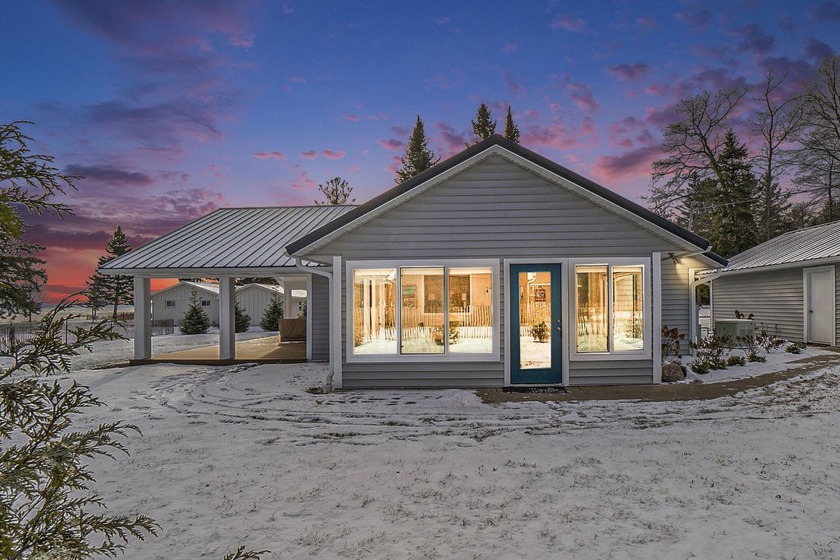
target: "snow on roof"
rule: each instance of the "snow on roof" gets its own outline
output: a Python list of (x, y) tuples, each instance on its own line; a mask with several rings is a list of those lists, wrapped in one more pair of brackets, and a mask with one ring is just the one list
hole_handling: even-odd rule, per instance
[(727, 272), (758, 268), (789, 265), (827, 259), (833, 259), (840, 260), (840, 220), (822, 225), (814, 226), (783, 234), (730, 258), (729, 264), (722, 272)]
[(116, 273), (171, 270), (177, 274), (177, 270), (225, 269), (236, 268), (265, 269), (294, 268), (294, 261), (285, 252), (286, 245), (352, 209), (352, 206), (325, 205), (321, 206), (247, 208), (227, 208), (219, 209), (180, 228), (109, 262), (99, 268), (104, 272)]

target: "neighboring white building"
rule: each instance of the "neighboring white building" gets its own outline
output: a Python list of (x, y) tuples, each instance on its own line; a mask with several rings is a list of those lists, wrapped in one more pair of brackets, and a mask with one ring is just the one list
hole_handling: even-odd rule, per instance
[[(152, 320), (173, 320), (177, 326), (189, 307), (192, 293), (195, 292), (212, 325), (217, 325), (219, 321), (219, 285), (212, 283), (182, 281), (152, 295)], [(284, 286), (261, 284), (254, 283), (236, 287), (235, 297), (241, 309), (250, 316), (250, 324), (254, 326), (259, 324), (265, 310), (270, 304), (272, 299), (276, 294), (284, 302)], [(291, 289), (292, 298), (290, 307), (284, 307), (287, 318), (295, 318), (303, 314), (306, 304), (307, 290)]]
[(152, 295), (152, 320), (156, 321), (163, 320), (173, 320), (177, 326), (189, 307), (193, 292), (195, 292), (201, 303), (203, 309), (207, 314), (212, 324), (218, 324), (219, 318), (219, 288), (217, 284), (183, 281), (164, 289)]
[[(283, 286), (254, 283), (236, 287), (235, 298), (242, 310), (250, 316), (250, 325), (259, 325), (265, 311), (269, 306), (273, 297), (277, 296), (285, 303)], [(284, 315), (288, 318), (296, 318), (302, 315), (306, 305), (306, 290), (291, 289), (292, 299), (290, 308), (284, 308)]]

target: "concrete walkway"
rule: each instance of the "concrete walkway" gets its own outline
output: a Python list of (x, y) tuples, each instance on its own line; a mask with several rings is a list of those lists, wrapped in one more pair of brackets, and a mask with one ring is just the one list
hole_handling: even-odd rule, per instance
[(219, 360), (219, 345), (206, 346), (182, 351), (166, 353), (154, 356), (149, 360), (140, 360), (131, 362), (135, 364), (144, 364), (160, 362), (200, 364), (213, 365), (248, 362), (286, 363), (306, 362), (306, 341), (278, 342), (278, 335), (265, 337), (243, 341), (236, 343), (236, 360)]
[(477, 395), (486, 403), (535, 401), (540, 402), (589, 400), (633, 400), (650, 402), (700, 400), (714, 399), (731, 395), (751, 389), (768, 385), (827, 367), (840, 364), (840, 348), (830, 348), (834, 353), (799, 359), (788, 363), (793, 364), (801, 364), (793, 368), (758, 376), (717, 383), (667, 383), (659, 385), (639, 385), (584, 387), (568, 387), (565, 392), (549, 393), (505, 392), (499, 388), (476, 390)]

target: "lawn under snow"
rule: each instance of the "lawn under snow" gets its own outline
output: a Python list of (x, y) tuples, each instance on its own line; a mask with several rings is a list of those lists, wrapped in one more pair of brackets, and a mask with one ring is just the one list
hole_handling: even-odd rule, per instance
[(239, 544), (273, 551), (262, 558), (775, 558), (840, 558), (840, 367), (836, 366), (732, 397), (703, 401), (671, 402), (592, 401), (485, 405), (470, 391), (364, 391), (319, 395), (304, 390), (322, 384), (326, 366), (313, 364), (211, 367), (162, 365), (94, 370), (80, 368), (119, 362), (130, 350), (113, 342), (76, 361), (73, 376), (109, 404), (78, 419), (79, 426), (120, 419), (137, 424), (144, 433), (126, 441), (132, 456), (96, 462), (97, 484), (112, 514), (148, 513), (161, 524), (160, 536), (130, 543), (126, 559), (219, 558)]

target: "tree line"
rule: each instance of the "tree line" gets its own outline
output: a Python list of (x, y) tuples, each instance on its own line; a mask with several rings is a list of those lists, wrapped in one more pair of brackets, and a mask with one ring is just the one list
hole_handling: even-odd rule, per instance
[[(705, 91), (681, 100), (676, 107), (676, 119), (663, 128), (662, 158), (653, 163), (651, 189), (646, 199), (653, 210), (708, 239), (717, 253), (729, 257), (785, 232), (840, 219), (840, 201), (837, 197), (840, 184), (840, 90), (838, 86), (839, 56), (833, 56), (820, 61), (814, 76), (808, 81), (790, 89), (785, 76), (768, 71), (759, 87), (752, 91), (742, 87)], [(745, 138), (739, 138), (736, 127)]]
[[(428, 139), (422, 119), (417, 115), (414, 127), (408, 140), (406, 150), (400, 160), (401, 164), (400, 168), (396, 171), (395, 182), (399, 184), (419, 174), (435, 165), (440, 161), (440, 157), (429, 148)], [(347, 181), (339, 177), (335, 177), (324, 184), (318, 184), (319, 190), (323, 196), (323, 200), (318, 199), (314, 200), (317, 205), (335, 205), (352, 204), (356, 200), (351, 198), (352, 188)], [(467, 143), (467, 148), (487, 138), (495, 133), (497, 122), (492, 116), (491, 110), (485, 103), (481, 103), (476, 112), (475, 120), (471, 120), (473, 135), (472, 144)], [(504, 137), (519, 144), (520, 136), (520, 131), (513, 118), (511, 109), (509, 105), (505, 116)]]

